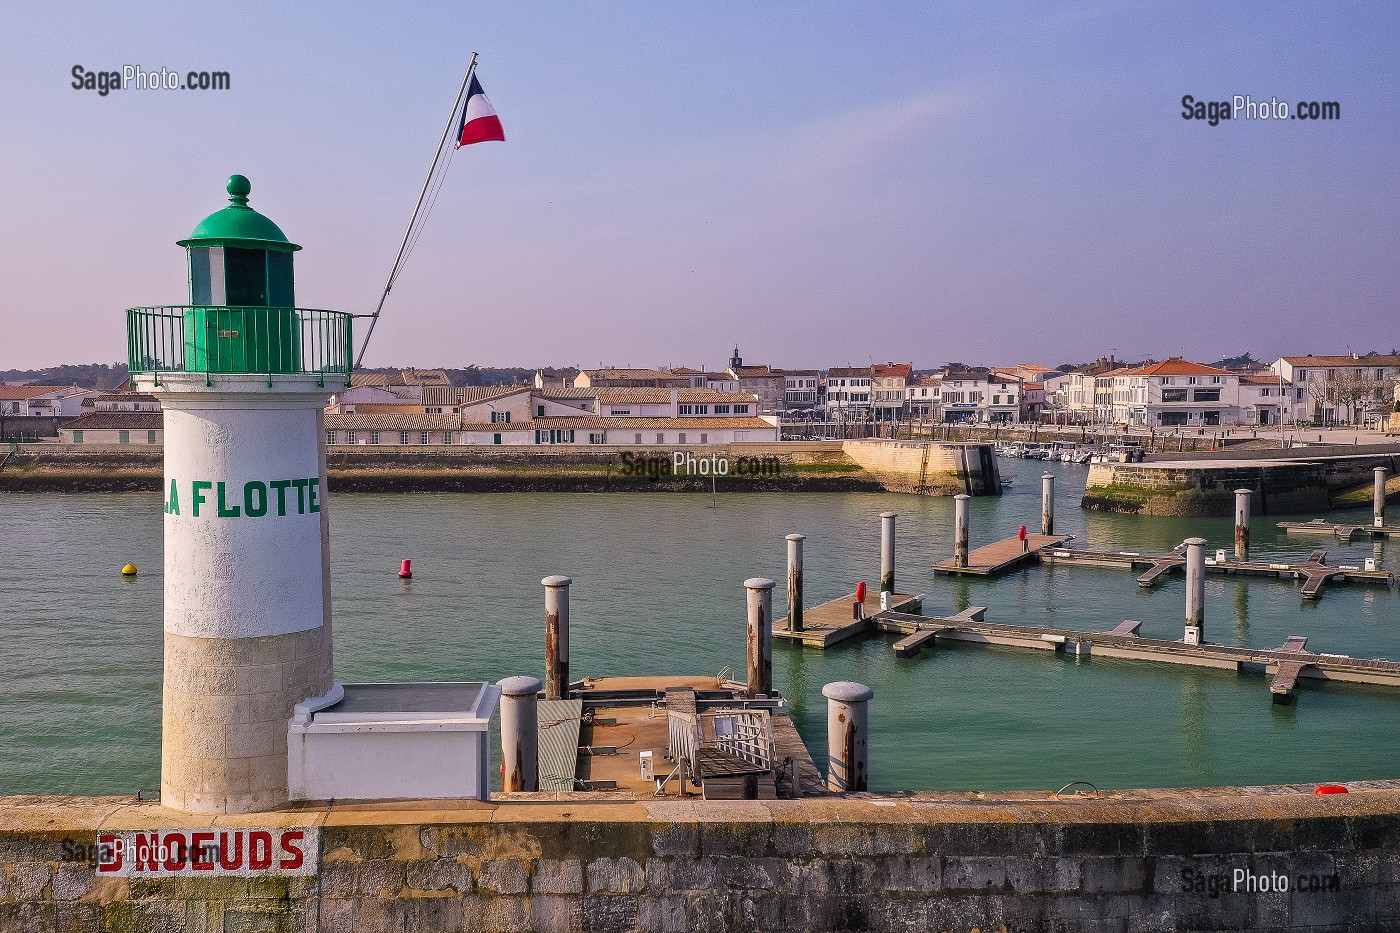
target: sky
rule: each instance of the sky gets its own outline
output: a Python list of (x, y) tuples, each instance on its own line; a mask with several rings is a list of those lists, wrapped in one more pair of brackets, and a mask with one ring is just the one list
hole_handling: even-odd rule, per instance
[[(10, 8), (0, 42), (0, 370), (123, 358), (125, 307), (187, 302), (184, 252), (174, 243), (225, 202), (224, 181), (235, 171), (252, 179), (251, 202), (305, 249), (296, 255), (298, 305), (366, 313), (375, 307), (471, 52), (508, 138), (457, 150), (426, 227), (391, 295), (364, 362), (369, 366), (724, 365), (736, 343), (746, 362), (812, 369), (887, 361), (1061, 364), (1111, 354), (1121, 359), (1391, 351), (1396, 335), (1400, 234), (1400, 5), (1392, 3), (704, 3), (321, 3), (81, 4), (58, 1)], [(72, 88), (72, 68), (229, 71), (229, 91), (95, 91)], [(1183, 119), (1185, 94), (1200, 100), (1338, 101), (1340, 121)]]

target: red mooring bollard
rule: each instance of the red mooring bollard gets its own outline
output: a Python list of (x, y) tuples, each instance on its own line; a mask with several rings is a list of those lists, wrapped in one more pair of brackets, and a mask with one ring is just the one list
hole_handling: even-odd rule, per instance
[(401, 564), (401, 568), (398, 574), (399, 577), (403, 579), (411, 579), (413, 575), (411, 568), (411, 560), (407, 559), (403, 559)]

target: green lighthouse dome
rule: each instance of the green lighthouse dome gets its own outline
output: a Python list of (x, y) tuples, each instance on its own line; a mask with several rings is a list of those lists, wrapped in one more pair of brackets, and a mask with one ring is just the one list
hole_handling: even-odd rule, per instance
[(251, 184), (245, 176), (234, 174), (228, 180), (229, 205), (205, 218), (197, 225), (188, 239), (178, 241), (177, 245), (184, 247), (211, 247), (216, 246), (250, 248), (282, 252), (292, 252), (302, 248), (298, 245), (289, 242), (281, 230), (272, 220), (247, 205)]

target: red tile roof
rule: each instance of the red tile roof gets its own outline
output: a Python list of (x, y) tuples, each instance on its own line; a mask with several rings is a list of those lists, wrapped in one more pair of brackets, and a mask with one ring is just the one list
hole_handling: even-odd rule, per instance
[(1400, 355), (1385, 355), (1377, 354), (1368, 356), (1324, 356), (1282, 357), (1283, 360), (1294, 366), (1321, 366), (1336, 367), (1359, 366), (1400, 366)]
[(60, 393), (75, 394), (80, 392), (87, 391), (75, 386), (8, 386), (0, 385), (0, 400), (27, 400), (43, 396)]
[(871, 374), (875, 377), (896, 378), (901, 377), (908, 378), (912, 371), (912, 364), (895, 364), (891, 365), (875, 365), (871, 367)]
[(153, 412), (96, 412), (85, 414), (62, 426), (61, 430), (106, 430), (121, 429), (142, 430), (161, 429), (163, 425), (163, 413)]
[[(1232, 375), (1228, 370), (1188, 361), (1180, 357), (1173, 357), (1161, 362), (1134, 369), (1127, 370), (1125, 374), (1152, 376), (1157, 375)], [(1122, 371), (1115, 370), (1113, 374), (1118, 374)]]

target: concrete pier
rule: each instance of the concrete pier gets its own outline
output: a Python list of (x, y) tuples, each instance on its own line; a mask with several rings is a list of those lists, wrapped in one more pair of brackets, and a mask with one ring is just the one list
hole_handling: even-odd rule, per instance
[(1235, 489), (1235, 555), (1238, 560), (1248, 560), (1250, 532), (1250, 520), (1252, 504), (1252, 489), (1246, 488)]
[(1054, 524), (1055, 475), (1046, 471), (1042, 476), (1042, 534), (1047, 535), (1053, 534)]
[(569, 631), (570, 617), (569, 596), (572, 579), (562, 575), (552, 575), (540, 581), (545, 588), (546, 641), (546, 657), (545, 698), (549, 700), (567, 699), (569, 691)]
[(542, 685), (537, 678), (526, 676), (515, 676), (501, 680), (498, 685), (502, 688), (500, 708), (503, 792), (538, 792), (538, 694)]
[(965, 494), (960, 494), (954, 497), (955, 503), (954, 567), (963, 568), (968, 567), (969, 543), (969, 505), (971, 497)]
[(866, 685), (848, 681), (829, 683), (823, 689), (823, 693), (828, 699), (828, 789), (835, 793), (868, 791), (868, 706), (874, 692)]
[(788, 629), (795, 632), (803, 630), (803, 556), (805, 536), (800, 534), (791, 534), (786, 536), (787, 546), (787, 573)]
[(773, 580), (765, 578), (751, 578), (745, 581), (747, 596), (747, 697), (752, 698), (771, 695), (773, 691), (772, 676), (772, 590), (775, 585)]
[(880, 588), (881, 592), (893, 594), (895, 590), (895, 541), (897, 512), (881, 512), (881, 567)]
[(1203, 644), (1205, 555), (1206, 540), (1202, 538), (1190, 538), (1185, 541), (1186, 602), (1184, 642), (1191, 645)]

